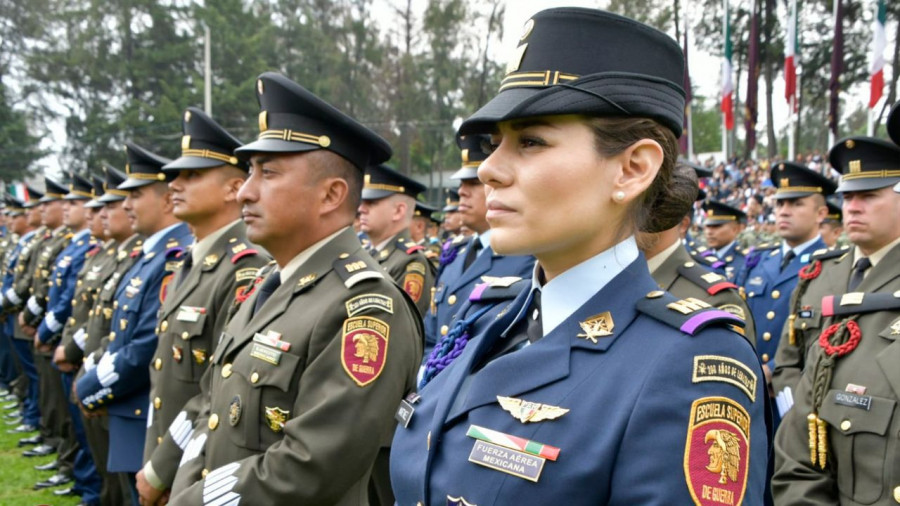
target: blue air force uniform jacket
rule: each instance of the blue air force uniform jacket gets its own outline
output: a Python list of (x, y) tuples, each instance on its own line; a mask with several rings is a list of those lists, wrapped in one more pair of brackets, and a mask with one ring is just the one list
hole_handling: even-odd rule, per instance
[(733, 315), (661, 292), (649, 274), (641, 256), (554, 329), (533, 344), (496, 358), (478, 369), (488, 351), (516, 321), (530, 297), (528, 290), (520, 294), (506, 311), (474, 339), (457, 359), (407, 403), (414, 409), (394, 435), (391, 467), (393, 488), (399, 505), (496, 504), (634, 505), (709, 504), (762, 504), (767, 481), (766, 466), (770, 445), (767, 426), (764, 379), (750, 343), (724, 326), (738, 320)]
[(434, 289), (431, 306), (424, 319), (425, 331), (425, 356), (426, 360), (435, 345), (452, 328), (461, 307), (477, 284), (483, 283), (482, 276), (486, 275), (496, 277), (514, 276), (530, 278), (535, 258), (528, 256), (506, 256), (495, 253), (490, 247), (486, 247), (472, 263), (467, 270), (463, 269), (466, 255), (477, 239), (476, 237), (465, 238), (461, 236), (452, 242), (446, 244), (442, 252), (442, 265), (439, 270)]
[(710, 249), (701, 254), (707, 258), (711, 256), (720, 260), (712, 264), (712, 268), (718, 273), (724, 276), (731, 281), (735, 281), (737, 276), (743, 268), (746, 258), (744, 252), (739, 246), (737, 241), (734, 241), (728, 249), (721, 255), (716, 255), (715, 250)]
[(157, 345), (156, 324), (158, 310), (176, 270), (181, 264), (166, 252), (175, 248), (184, 248), (193, 241), (187, 225), (181, 223), (166, 232), (152, 248), (141, 257), (123, 277), (117, 289), (108, 348), (98, 361), (96, 367), (87, 372), (78, 380), (77, 391), (80, 401), (88, 411), (107, 407), (109, 418), (110, 451), (107, 469), (111, 472), (135, 472), (141, 469), (148, 406), (149, 380), (149, 365)]
[(806, 248), (787, 265), (782, 272), (781, 267), (783, 256), (781, 245), (754, 249), (747, 258), (745, 267), (739, 275), (738, 284), (744, 288), (747, 302), (756, 324), (757, 340), (757, 353), (762, 363), (768, 365), (770, 371), (774, 371), (775, 367), (774, 359), (784, 324), (791, 310), (790, 303), (791, 295), (798, 282), (798, 271), (808, 263), (813, 252), (827, 247), (819, 237), (814, 243)]
[(48, 295), (47, 311), (37, 330), (38, 339), (43, 343), (52, 343), (60, 334), (67, 320), (72, 312), (72, 301), (75, 291), (78, 274), (84, 264), (87, 251), (96, 244), (96, 240), (91, 237), (89, 230), (83, 230), (74, 236), (71, 241), (60, 253), (56, 258), (54, 267), (50, 277), (50, 285)]

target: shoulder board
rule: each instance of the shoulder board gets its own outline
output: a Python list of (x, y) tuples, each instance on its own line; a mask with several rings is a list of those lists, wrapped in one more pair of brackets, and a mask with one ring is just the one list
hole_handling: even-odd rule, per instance
[(165, 254), (165, 258), (180, 258), (184, 253), (185, 249), (182, 247), (171, 247), (166, 250)]
[(709, 295), (714, 295), (724, 290), (738, 287), (735, 284), (729, 281), (723, 276), (715, 272), (709, 270), (693, 262), (687, 262), (677, 267), (679, 274), (698, 286), (706, 290)]
[(405, 244), (406, 248), (405, 252), (408, 254), (412, 254), (418, 251), (424, 251), (425, 247), (421, 245), (419, 245), (412, 243), (409, 243)]
[(333, 264), (333, 269), (343, 281), (347, 288), (351, 288), (360, 282), (369, 279), (385, 279), (384, 273), (371, 267), (363, 260), (359, 256), (352, 255), (336, 260)]
[(242, 249), (236, 253), (231, 257), (231, 263), (235, 264), (242, 258), (250, 256), (254, 256), (259, 254), (258, 250), (251, 248), (245, 248), (247, 249)]
[[(689, 335), (695, 335), (701, 330), (709, 326), (725, 326), (738, 327), (742, 331), (745, 324), (743, 320), (729, 312), (712, 307), (707, 303), (695, 298), (679, 299), (666, 292), (660, 291), (654, 291), (638, 301), (636, 306), (637, 310), (648, 315)], [(739, 333), (736, 329), (732, 329)]]
[(846, 247), (831, 249), (823, 249), (817, 250), (811, 255), (811, 260), (824, 260), (833, 258), (837, 258), (847, 253), (851, 250), (849, 246), (844, 246)]
[(840, 295), (829, 295), (822, 298), (822, 315), (827, 317), (832, 316), (842, 317), (852, 315), (884, 311), (894, 311), (900, 308), (900, 291), (892, 293), (873, 293), (851, 292)]
[(493, 302), (513, 299), (523, 290), (530, 286), (531, 280), (513, 276), (500, 277), (482, 276), (483, 283), (477, 284), (469, 296), (469, 300), (475, 302)]
[(702, 253), (696, 250), (690, 251), (690, 253), (693, 259), (702, 265), (707, 266), (713, 269), (718, 268), (726, 264), (713, 255), (707, 256), (703, 256)]

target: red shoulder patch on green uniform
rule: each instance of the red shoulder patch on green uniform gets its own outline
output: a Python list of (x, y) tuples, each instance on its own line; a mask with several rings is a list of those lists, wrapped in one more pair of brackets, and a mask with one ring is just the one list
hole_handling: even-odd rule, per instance
[(235, 264), (242, 258), (248, 256), (257, 255), (259, 252), (255, 249), (244, 249), (231, 257), (231, 263)]
[(164, 302), (167, 295), (169, 285), (174, 277), (174, 273), (164, 276), (162, 281), (159, 296), (160, 303)]
[(407, 248), (406, 251), (407, 254), (411, 254), (417, 251), (421, 251), (425, 250), (425, 247), (421, 245), (414, 245), (412, 246)]
[(738, 403), (726, 397), (704, 397), (693, 402), (691, 410), (684, 456), (684, 470), (687, 484), (695, 504), (700, 506), (741, 505), (745, 493), (749, 469), (749, 448), (750, 418), (746, 410)]
[(375, 381), (382, 371), (386, 360), (390, 328), (387, 323), (379, 319), (367, 316), (353, 317), (344, 320), (341, 351), (341, 360), (343, 368), (358, 386), (363, 387)]

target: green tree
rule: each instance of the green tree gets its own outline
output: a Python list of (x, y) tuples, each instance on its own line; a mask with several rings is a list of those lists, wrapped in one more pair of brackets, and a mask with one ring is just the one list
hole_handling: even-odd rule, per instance
[(40, 138), (31, 131), (25, 114), (14, 109), (11, 105), (6, 88), (0, 82), (0, 180), (9, 181), (23, 179), (30, 171), (33, 164), (45, 154), (38, 148)]

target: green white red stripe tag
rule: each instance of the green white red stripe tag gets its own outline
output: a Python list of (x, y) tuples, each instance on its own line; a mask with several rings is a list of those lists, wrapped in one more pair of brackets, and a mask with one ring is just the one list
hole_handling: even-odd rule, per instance
[(560, 452), (559, 448), (522, 438), (503, 433), (475, 425), (470, 425), (466, 435), (470, 437), (515, 450), (522, 451), (529, 454), (545, 458), (549, 460), (556, 461)]

